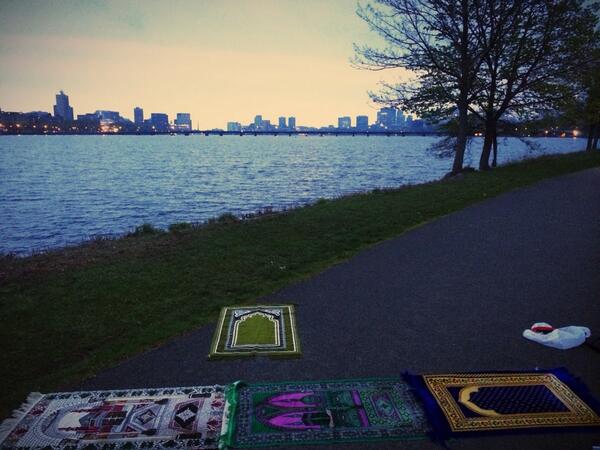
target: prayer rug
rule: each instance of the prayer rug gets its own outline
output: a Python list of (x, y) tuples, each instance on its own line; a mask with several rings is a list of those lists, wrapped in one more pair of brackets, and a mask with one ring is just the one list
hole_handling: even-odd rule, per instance
[(347, 380), (246, 384), (239, 382), (228, 388), (221, 444), (224, 448), (241, 448), (282, 445), (323, 444), (329, 445), (334, 443), (396, 440), (425, 438), (430, 429), (423, 409), (407, 383), (398, 379), (366, 379), (362, 380)]
[(584, 385), (573, 377), (564, 369), (556, 369), (549, 371), (476, 373), (463, 373), (419, 376), (405, 375), (423, 401), (435, 433), (442, 438), (452, 435), (468, 434), (475, 432), (493, 432), (525, 430), (530, 432), (535, 429), (542, 430), (553, 427), (565, 429), (600, 426), (599, 405), (591, 396)]
[(295, 357), (301, 354), (296, 328), (294, 309), (293, 305), (260, 305), (254, 306), (226, 307), (222, 309), (214, 335), (209, 358), (220, 358), (261, 355), (288, 357)]
[(39, 449), (53, 449), (83, 447), (87, 449), (116, 448), (138, 449), (143, 448), (217, 448), (220, 433), (225, 402), (224, 387), (220, 386), (76, 392), (46, 394), (31, 394), (26, 404), (16, 411), (14, 417), (5, 421), (0, 427), (0, 448)]

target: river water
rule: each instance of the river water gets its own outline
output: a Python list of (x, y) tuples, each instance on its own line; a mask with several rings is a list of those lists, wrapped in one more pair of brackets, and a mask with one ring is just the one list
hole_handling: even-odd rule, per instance
[[(250, 213), (268, 207), (279, 209), (313, 202), (320, 198), (331, 198), (350, 193), (439, 179), (450, 170), (452, 159), (437, 157), (427, 150), (436, 137), (334, 136), (193, 136), (0, 136), (0, 253), (27, 254), (31, 252), (73, 244), (96, 235), (120, 235), (143, 223), (165, 228), (175, 222), (200, 222), (227, 212), (235, 214)], [(534, 150), (515, 138), (500, 139), (499, 163), (552, 153), (563, 153), (582, 150), (584, 141), (572, 138), (537, 138)], [(474, 139), (466, 163), (476, 165), (481, 139)]]

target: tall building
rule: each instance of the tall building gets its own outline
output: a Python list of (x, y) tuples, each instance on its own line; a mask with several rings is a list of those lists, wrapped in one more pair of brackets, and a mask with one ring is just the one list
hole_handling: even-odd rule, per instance
[(343, 116), (345, 117), (339, 117), (338, 120), (338, 128), (342, 129), (346, 129), (351, 127), (351, 118), (347, 116)]
[(177, 113), (177, 116), (174, 123), (176, 129), (184, 131), (191, 131), (192, 127), (192, 124), (191, 117), (190, 113)]
[(369, 120), (368, 116), (361, 115), (356, 117), (356, 126), (357, 130), (363, 131), (368, 130), (369, 124)]
[(144, 116), (143, 109), (140, 107), (135, 107), (134, 110), (134, 121), (135, 125), (139, 126), (143, 125), (144, 120)]
[(282, 117), (284, 116), (280, 117), (279, 116), (278, 123), (278, 128), (281, 129), (285, 129), (287, 128), (286, 123), (286, 117)]
[(404, 116), (402, 111), (397, 111), (396, 120), (396, 124), (397, 128), (403, 128), (405, 124), (405, 116)]
[(396, 109), (389, 107), (384, 107), (379, 110), (377, 114), (377, 124), (385, 128), (389, 129), (393, 128), (396, 124)]
[(54, 106), (54, 116), (63, 120), (64, 121), (73, 121), (74, 116), (73, 109), (69, 104), (69, 97), (61, 90), (56, 96), (56, 103)]
[(242, 130), (242, 127), (240, 123), (238, 122), (228, 122), (227, 125), (227, 131), (230, 132), (238, 132)]
[(411, 128), (413, 121), (413, 116), (411, 115), (407, 115), (406, 118), (405, 122), (405, 126), (408, 128)]
[(263, 123), (262, 115), (256, 115), (254, 121), (254, 123), (255, 127), (259, 128), (260, 127), (264, 124)]
[(296, 126), (296, 118), (292, 116), (288, 118), (288, 128), (292, 130), (295, 130)]
[(169, 124), (168, 115), (163, 113), (152, 113), (150, 119), (150, 125), (157, 131), (169, 131), (170, 127)]

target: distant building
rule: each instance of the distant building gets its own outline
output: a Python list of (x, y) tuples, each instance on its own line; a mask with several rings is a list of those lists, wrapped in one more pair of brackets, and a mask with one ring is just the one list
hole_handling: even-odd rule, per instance
[(256, 115), (254, 120), (254, 124), (256, 128), (260, 128), (263, 124), (263, 120), (262, 115)]
[(174, 123), (175, 127), (177, 130), (186, 131), (191, 131), (192, 129), (192, 124), (191, 117), (190, 113), (177, 113), (177, 115)]
[(242, 129), (242, 127), (240, 123), (238, 122), (228, 122), (227, 125), (227, 131), (230, 132), (240, 132)]
[(85, 114), (81, 114), (77, 115), (77, 121), (90, 121), (99, 122), (99, 118), (96, 113), (89, 113)]
[(288, 128), (292, 130), (295, 130), (296, 128), (296, 118), (292, 116), (288, 118)]
[(424, 121), (419, 119), (415, 120), (413, 120), (412, 123), (411, 129), (414, 131), (423, 131), (425, 127)]
[(413, 116), (411, 115), (407, 115), (406, 118), (405, 122), (405, 126), (408, 128), (411, 128), (413, 121)]
[(369, 120), (368, 116), (361, 115), (356, 117), (356, 126), (357, 130), (364, 131), (368, 130), (369, 124)]
[(261, 128), (264, 130), (268, 131), (272, 129), (273, 127), (270, 121), (271, 120), (262, 120)]
[(124, 120), (120, 115), (120, 113), (116, 111), (102, 110), (98, 110), (94, 113), (102, 122), (111, 123), (118, 123), (123, 121)]
[(44, 120), (47, 121), (51, 119), (52, 117), (53, 116), (49, 113), (44, 111), (33, 111), (29, 112), (23, 113), (24, 116), (30, 120), (35, 121), (40, 121)]
[(61, 90), (56, 96), (56, 103), (54, 106), (54, 116), (64, 121), (73, 121), (74, 117), (73, 108), (69, 104), (69, 97)]
[(162, 132), (170, 130), (168, 115), (164, 113), (152, 113), (150, 119), (150, 124), (153, 129), (157, 131), (161, 131)]
[(338, 128), (343, 129), (347, 129), (351, 127), (351, 119), (349, 116), (345, 116), (343, 117), (339, 117), (338, 120)]
[(143, 109), (140, 107), (135, 107), (134, 110), (134, 122), (136, 126), (142, 126), (144, 122), (144, 116)]
[(405, 124), (405, 117), (402, 112), (403, 111), (397, 111), (396, 120), (396, 127), (399, 128), (404, 128)]
[(279, 116), (278, 123), (278, 128), (281, 129), (285, 129), (287, 128), (286, 123), (286, 117), (282, 117), (284, 116), (280, 117)]
[(389, 107), (384, 107), (379, 110), (377, 114), (377, 124), (385, 128), (390, 129), (395, 127), (396, 123), (396, 109)]

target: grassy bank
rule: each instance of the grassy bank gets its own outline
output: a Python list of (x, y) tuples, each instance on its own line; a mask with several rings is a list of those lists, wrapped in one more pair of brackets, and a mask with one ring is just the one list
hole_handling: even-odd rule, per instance
[[(401, 233), (409, 228), (495, 195), (549, 177), (600, 165), (600, 153), (590, 154), (579, 153), (564, 156), (546, 157), (503, 167), (487, 173), (468, 173), (454, 179), (394, 190), (379, 191), (327, 201), (285, 213), (261, 216), (251, 220), (237, 221), (230, 217), (199, 228), (179, 225), (167, 233), (155, 233), (149, 228), (127, 238), (92, 242), (76, 247), (22, 259), (4, 258), (0, 260), (0, 339), (3, 351), (0, 355), (0, 416), (4, 416), (30, 392), (54, 390), (116, 363), (122, 358), (149, 348), (177, 335), (216, 320), (220, 306), (245, 303), (348, 258), (364, 248)], [(204, 358), (209, 350), (195, 349), (189, 358)]]

